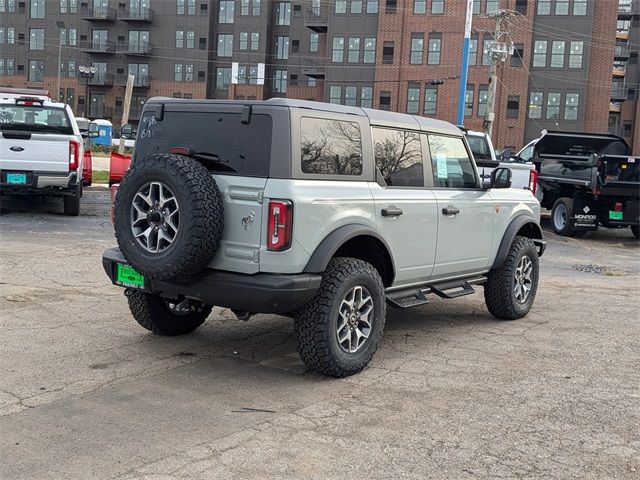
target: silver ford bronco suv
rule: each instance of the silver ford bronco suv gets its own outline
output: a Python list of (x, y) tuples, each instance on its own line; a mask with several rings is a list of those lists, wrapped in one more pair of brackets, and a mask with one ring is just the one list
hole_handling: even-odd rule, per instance
[(132, 165), (119, 187), (115, 203), (115, 229), (118, 247), (104, 251), (103, 266), (114, 284), (124, 287), (132, 315), (141, 326), (161, 336), (191, 333), (203, 323), (215, 306), (230, 308), (242, 321), (259, 312), (293, 317), (300, 357), (312, 370), (339, 378), (359, 372), (371, 361), (383, 332), (387, 305), (400, 309), (427, 304), (431, 294), (450, 299), (473, 293), (475, 285), (483, 285), (487, 308), (497, 319), (512, 320), (526, 316), (534, 302), (539, 276), (539, 260), (546, 246), (539, 223), (540, 205), (529, 190), (510, 189), (510, 170), (499, 168), (482, 184), (463, 133), (450, 123), (421, 117), (339, 105), (292, 100), (244, 101), (192, 100), (153, 98), (145, 106), (138, 130)]

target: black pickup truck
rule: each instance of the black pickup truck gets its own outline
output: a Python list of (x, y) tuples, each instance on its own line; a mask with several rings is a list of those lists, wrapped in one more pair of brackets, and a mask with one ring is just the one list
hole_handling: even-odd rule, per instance
[(631, 156), (630, 148), (622, 138), (613, 135), (560, 132), (545, 132), (535, 144), (533, 158), (538, 174), (538, 183), (542, 194), (541, 205), (552, 210), (551, 219), (552, 227), (557, 234), (568, 236), (581, 236), (587, 231), (597, 229), (599, 225), (609, 228), (619, 228), (630, 227), (635, 237), (639, 238), (640, 212), (640, 157)]

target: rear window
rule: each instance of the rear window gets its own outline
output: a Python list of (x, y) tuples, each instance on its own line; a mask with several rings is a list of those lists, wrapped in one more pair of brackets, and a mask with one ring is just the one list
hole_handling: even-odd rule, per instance
[(64, 109), (37, 105), (28, 105), (0, 104), (0, 131), (22, 131), (44, 133), (55, 133), (72, 135), (74, 132), (66, 112)]
[(194, 152), (216, 157), (220, 160), (209, 164), (211, 169), (220, 173), (248, 176), (267, 177), (269, 172), (272, 130), (272, 117), (264, 114), (252, 114), (250, 124), (241, 124), (241, 113), (186, 112), (165, 112), (163, 121), (155, 121), (152, 112), (146, 112), (141, 119), (136, 140), (135, 151), (136, 158), (141, 158), (158, 153), (167, 153), (171, 147), (186, 147)]

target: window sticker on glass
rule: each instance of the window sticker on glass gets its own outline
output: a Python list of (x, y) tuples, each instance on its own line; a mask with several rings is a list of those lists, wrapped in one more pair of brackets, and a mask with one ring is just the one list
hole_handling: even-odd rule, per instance
[(438, 154), (437, 156), (436, 154), (436, 160), (437, 164), (436, 173), (438, 178), (447, 178), (448, 176), (447, 165), (447, 159), (446, 155), (442, 155)]

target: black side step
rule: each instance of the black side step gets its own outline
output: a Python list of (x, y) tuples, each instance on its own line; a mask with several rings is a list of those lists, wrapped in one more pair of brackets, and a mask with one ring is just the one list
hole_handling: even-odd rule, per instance
[(425, 294), (422, 290), (416, 289), (408, 294), (407, 296), (407, 292), (401, 292), (397, 297), (387, 296), (386, 300), (388, 304), (396, 308), (401, 309), (409, 308), (422, 305), (430, 303)]
[(437, 295), (442, 298), (448, 299), (452, 299), (471, 294), (475, 293), (475, 291), (471, 285), (466, 281), (461, 282), (457, 281), (449, 282), (437, 285), (433, 285), (430, 287), (431, 291)]

